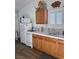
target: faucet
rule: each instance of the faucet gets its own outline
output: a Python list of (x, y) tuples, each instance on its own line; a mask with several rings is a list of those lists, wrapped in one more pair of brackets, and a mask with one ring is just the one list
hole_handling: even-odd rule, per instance
[(64, 35), (64, 31), (62, 31), (62, 35)]
[(45, 31), (44, 30), (43, 26), (42, 28), (41, 26), (41, 32)]

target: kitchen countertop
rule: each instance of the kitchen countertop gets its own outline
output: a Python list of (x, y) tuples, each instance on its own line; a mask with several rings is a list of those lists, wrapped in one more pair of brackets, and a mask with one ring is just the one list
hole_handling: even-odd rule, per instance
[(32, 32), (32, 34), (34, 34), (44, 36), (48, 37), (53, 38), (64, 40), (64, 38), (51, 35), (50, 35), (43, 33)]

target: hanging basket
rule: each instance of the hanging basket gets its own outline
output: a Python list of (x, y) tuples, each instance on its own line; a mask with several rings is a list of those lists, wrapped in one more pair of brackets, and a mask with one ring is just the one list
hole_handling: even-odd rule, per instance
[(56, 1), (51, 4), (51, 5), (53, 8), (60, 7), (61, 2), (60, 1)]

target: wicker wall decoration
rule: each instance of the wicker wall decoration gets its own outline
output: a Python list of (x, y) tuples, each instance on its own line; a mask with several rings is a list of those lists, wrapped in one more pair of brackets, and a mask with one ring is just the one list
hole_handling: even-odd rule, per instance
[(60, 7), (61, 2), (60, 1), (56, 1), (51, 4), (51, 5), (53, 8)]

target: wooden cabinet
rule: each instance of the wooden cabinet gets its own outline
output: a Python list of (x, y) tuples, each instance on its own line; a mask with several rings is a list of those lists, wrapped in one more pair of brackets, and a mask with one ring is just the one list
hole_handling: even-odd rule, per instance
[(50, 55), (55, 56), (56, 54), (56, 40), (51, 38), (45, 37), (44, 38), (42, 41), (42, 51)]
[(64, 59), (64, 41), (62, 40), (58, 40), (57, 43), (57, 55), (60, 59)]
[(47, 24), (48, 22), (48, 11), (44, 9), (40, 8), (37, 8), (36, 11), (36, 24)]
[(41, 49), (42, 47), (42, 43), (43, 37), (41, 36), (37, 36), (38, 42), (38, 49), (41, 50), (43, 49)]
[(46, 53), (49, 53), (48, 50), (49, 52), (48, 47), (48, 42), (45, 36), (44, 39), (42, 41), (42, 51)]
[(48, 54), (49, 55), (57, 57), (60, 59), (64, 59), (64, 41), (60, 39), (51, 38), (38, 35), (33, 35), (33, 47), (39, 50)]
[(33, 35), (33, 39), (32, 37), (33, 41), (32, 39), (33, 45), (34, 48), (38, 48), (38, 41), (36, 35)]
[(56, 55), (56, 39), (52, 38), (50, 38), (42, 36), (37, 35), (33, 35), (33, 47), (48, 54), (54, 56)]
[(41, 50), (42, 46), (42, 40), (43, 38), (42, 37), (37, 35), (33, 35), (33, 41), (32, 39), (33, 43), (33, 47), (37, 49)]
[(48, 44), (49, 54), (52, 56), (56, 56), (56, 39), (52, 38), (48, 38)]

